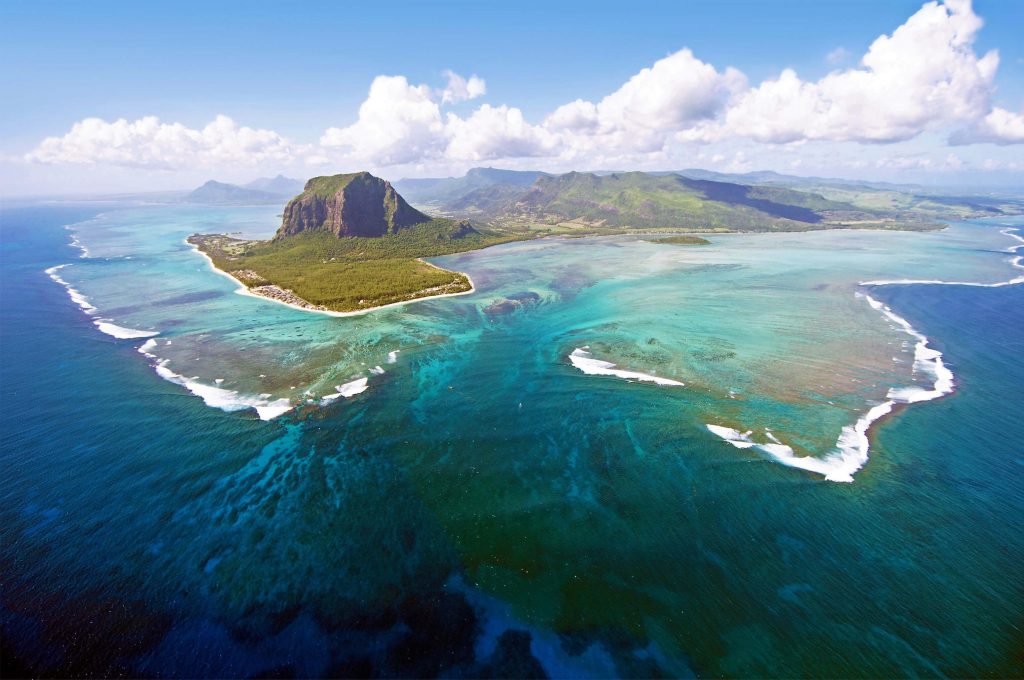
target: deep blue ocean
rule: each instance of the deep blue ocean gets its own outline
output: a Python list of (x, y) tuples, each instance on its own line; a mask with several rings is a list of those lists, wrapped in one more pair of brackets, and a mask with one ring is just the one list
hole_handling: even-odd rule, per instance
[[(906, 285), (878, 287), (871, 293), (926, 335), (956, 375), (956, 393), (902, 409), (878, 427), (870, 460), (852, 484), (835, 484), (722, 444), (686, 408), (713, 410), (715, 401), (653, 386), (581, 375), (532, 348), (535, 317), (489, 317), (472, 342), (436, 331), (359, 398), (263, 421), (249, 411), (221, 411), (155, 374), (134, 343), (104, 335), (43, 270), (78, 259), (64, 227), (121, 205), (8, 205), (0, 211), (0, 612), (3, 676), (303, 677), (536, 676), (1021, 677), (1024, 667), (1024, 285), (997, 287)], [(709, 366), (730, 355), (718, 340), (717, 353), (701, 350)], [(582, 296), (584, 288), (565, 275), (558, 289)], [(474, 368), (489, 362), (489, 385), (472, 379)], [(470, 315), (471, 298), (459, 298), (451, 315)], [(763, 324), (751, 330), (752, 345), (773, 332)], [(224, 281), (223, 304), (241, 300)], [(552, 374), (561, 381), (556, 390), (537, 376)]]

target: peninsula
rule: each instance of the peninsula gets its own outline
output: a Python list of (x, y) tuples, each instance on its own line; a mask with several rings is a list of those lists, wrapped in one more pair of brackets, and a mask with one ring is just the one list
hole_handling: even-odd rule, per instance
[(384, 306), (425, 298), (460, 294), (472, 291), (472, 283), (466, 275), (437, 267), (421, 259), (485, 247), (518, 237), (480, 232), (467, 221), (431, 217), (410, 206), (395, 190), (389, 182), (365, 172), (311, 178), (302, 192), (286, 204), (280, 228), (270, 241), (243, 240), (220, 234), (191, 236), (187, 241), (208, 257), (216, 268), (230, 275), (252, 293), (313, 312), (360, 313)]
[[(693, 177), (675, 173), (660, 174), (633, 172), (602, 174), (571, 172), (563, 175), (475, 168), (462, 178), (400, 181), (418, 205), (446, 217), (432, 217), (407, 202), (391, 183), (365, 172), (315, 177), (284, 207), (282, 223), (271, 241), (242, 240), (221, 234), (191, 236), (188, 241), (252, 294), (311, 311), (350, 314), (425, 298), (462, 294), (474, 289), (468, 276), (436, 267), (421, 259), (472, 250), (504, 242), (548, 236), (572, 237), (629, 233), (663, 234), (658, 243), (691, 246), (708, 244), (697, 233), (800, 231), (816, 229), (879, 229), (928, 230), (942, 228), (947, 220), (984, 215), (1021, 213), (1024, 205), (1007, 199), (926, 197), (869, 186), (848, 187), (824, 179), (806, 187), (772, 176), (747, 185), (726, 181), (733, 176)], [(224, 195), (231, 197), (258, 189), (210, 183), (199, 192), (209, 200)], [(267, 181), (286, 187), (291, 180), (279, 178)]]

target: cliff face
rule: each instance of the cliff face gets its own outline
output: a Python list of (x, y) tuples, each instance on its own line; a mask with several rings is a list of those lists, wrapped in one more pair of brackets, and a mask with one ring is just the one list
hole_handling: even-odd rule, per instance
[(375, 237), (396, 233), (403, 228), (431, 220), (428, 216), (412, 208), (393, 188), (390, 183), (365, 172), (312, 178), (306, 183), (303, 193), (292, 199), (285, 208), (282, 224), (275, 236), (276, 239), (311, 230), (325, 230), (339, 238), (352, 236)]

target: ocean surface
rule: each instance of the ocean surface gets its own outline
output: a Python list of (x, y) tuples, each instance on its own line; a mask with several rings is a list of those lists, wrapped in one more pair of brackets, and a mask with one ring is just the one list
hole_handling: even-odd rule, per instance
[(1024, 305), (1020, 217), (961, 222), (937, 233), (832, 232), (712, 236), (709, 247), (657, 244), (638, 236), (527, 241), (432, 260), (471, 275), (476, 292), (343, 318), (308, 313), (246, 295), (183, 241), (192, 232), (228, 232), (263, 238), (277, 228), (279, 209), (51, 203), (5, 206), (0, 213), (0, 435), (0, 621), (4, 675), (205, 677), (488, 676), (614, 677), (701, 676), (1021, 676), (1024, 672)]

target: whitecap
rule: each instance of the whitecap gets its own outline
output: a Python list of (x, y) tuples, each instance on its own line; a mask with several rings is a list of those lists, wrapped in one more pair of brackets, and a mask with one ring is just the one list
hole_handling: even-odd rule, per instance
[(347, 398), (364, 392), (368, 387), (368, 379), (363, 377), (336, 387), (338, 393)]
[(574, 349), (569, 358), (573, 366), (586, 374), (593, 375), (605, 375), (617, 377), (629, 380), (635, 380), (655, 383), (660, 385), (675, 386), (684, 386), (684, 383), (678, 381), (638, 372), (617, 369), (616, 364), (593, 358), (587, 347)]
[[(1004, 281), (991, 283), (948, 281), (932, 279), (886, 279), (863, 281), (858, 285), (865, 286), (908, 285), (939, 285), (996, 288), (1024, 283), (1024, 274)], [(1024, 256), (1017, 256), (1010, 259), (1011, 266), (1020, 269), (1024, 269)], [(1024, 238), (1017, 234), (1013, 233), (1013, 229), (1003, 229), (1001, 233), (1024, 243)], [(1014, 253), (1024, 246), (1017, 245), (1006, 248), (1004, 252)]]
[(83, 310), (87, 314), (96, 314), (97, 308), (90, 303), (87, 297), (71, 286), (71, 284), (59, 276), (58, 271), (71, 265), (66, 264), (62, 264), (46, 269), (45, 272), (52, 280), (61, 285), (64, 286), (71, 300)]
[(182, 386), (196, 396), (200, 397), (207, 406), (231, 412), (249, 409), (254, 409), (261, 420), (271, 420), (291, 410), (293, 406), (288, 398), (271, 400), (269, 395), (254, 396), (241, 394), (236, 391), (204, 384), (176, 373), (167, 367), (167, 360), (156, 362), (154, 368), (158, 375), (168, 381)]
[(120, 339), (128, 339), (147, 338), (159, 335), (159, 331), (150, 331), (127, 328), (119, 326), (104, 320), (97, 320), (94, 323), (100, 331), (113, 337)]
[(853, 424), (842, 428), (834, 449), (822, 457), (808, 456), (796, 456), (792, 448), (782, 443), (770, 432), (766, 430), (770, 442), (760, 443), (754, 441), (750, 432), (742, 433), (726, 427), (708, 424), (708, 430), (738, 448), (758, 448), (782, 464), (821, 474), (831, 482), (853, 482), (853, 475), (867, 463), (870, 451), (869, 431), (874, 422), (891, 413), (896, 404), (911, 404), (940, 398), (953, 392), (955, 388), (955, 375), (943, 362), (941, 352), (929, 346), (927, 337), (912, 327), (908, 321), (894, 313), (888, 306), (865, 294), (857, 293), (858, 297), (863, 297), (873, 309), (881, 312), (898, 327), (916, 340), (913, 367), (914, 374), (927, 376), (931, 381), (931, 388), (914, 385), (894, 387), (889, 390), (884, 401), (873, 406)]
[(362, 377), (341, 385), (335, 386), (336, 393), (327, 395), (321, 398), (321, 403), (329, 403), (341, 397), (349, 398), (368, 390), (368, 378)]
[(146, 356), (152, 358), (156, 357), (149, 351), (157, 348), (157, 340), (150, 338), (145, 341), (138, 349), (139, 352)]
[(396, 363), (397, 359), (397, 355), (399, 354), (400, 350), (393, 350), (388, 353), (387, 358), (387, 363), (392, 364)]

